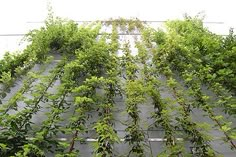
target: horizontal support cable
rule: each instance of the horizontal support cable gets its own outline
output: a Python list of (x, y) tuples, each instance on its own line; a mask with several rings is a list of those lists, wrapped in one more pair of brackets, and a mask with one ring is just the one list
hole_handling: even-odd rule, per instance
[[(143, 34), (137, 33), (118, 33), (119, 36), (139, 36)], [(27, 34), (0, 34), (0, 38), (2, 36), (14, 37), (19, 36), (24, 36)], [(105, 33), (99, 33), (98, 35), (104, 35)], [(107, 33), (105, 34), (110, 35), (113, 33)], [(219, 35), (222, 36), (229, 36), (227, 35)]]
[[(0, 34), (0, 36), (24, 36), (27, 34)], [(125, 35), (123, 36), (130, 35), (142, 35), (139, 33), (118, 33), (118, 35)], [(110, 35), (113, 33), (100, 33), (97, 35), (104, 35), (105, 34)]]
[(27, 34), (0, 34), (0, 36), (25, 36)]
[[(83, 20), (85, 21), (78, 20), (73, 21), (79, 23), (84, 23), (99, 22), (112, 22), (115, 20), (96, 20), (98, 21), (92, 20)], [(163, 23), (169, 21), (167, 20), (140, 20), (140, 22), (147, 23)], [(208, 24), (224, 24), (224, 22), (216, 21), (203, 21), (203, 23)], [(28, 23), (45, 23), (45, 21), (27, 21), (29, 22), (25, 22)], [(132, 19), (130, 20), (134, 20), (136, 19)]]
[[(149, 23), (163, 23), (168, 21), (166, 20), (146, 20), (148, 21), (143, 20), (140, 22)], [(208, 24), (224, 24), (224, 22), (216, 21), (206, 21), (204, 22), (203, 20), (203, 23)], [(20, 34), (16, 33), (18, 34), (0, 34), (0, 36), (23, 36), (27, 34), (22, 33), (24, 34)], [(74, 22), (81, 23), (88, 23), (95, 22), (99, 22), (99, 20), (98, 21), (86, 20), (88, 21), (84, 20), (86, 21), (76, 21)], [(125, 33), (120, 33), (117, 35), (142, 35), (139, 33), (133, 33), (129, 34)], [(25, 22), (28, 23), (45, 23), (45, 21), (27, 21), (29, 22)], [(112, 22), (112, 20), (101, 20), (100, 22)], [(98, 34), (101, 35), (102, 35), (102, 33)], [(221, 35), (224, 36), (228, 36), (226, 35)], [(110, 32), (109, 34), (111, 34)]]
[[(164, 138), (149, 138), (143, 141), (154, 142), (163, 142), (168, 140)], [(87, 138), (83, 141), (90, 142), (96, 142), (99, 140), (95, 138)], [(58, 141), (68, 141), (71, 139), (67, 138), (57, 138)], [(182, 141), (185, 139), (181, 138), (176, 138), (177, 141)], [(123, 138), (121, 138), (120, 141), (123, 142), (126, 140)], [(29, 140), (33, 140), (36, 138), (26, 138)]]
[[(150, 142), (164, 142), (168, 140), (165, 138), (148, 138), (143, 141)], [(83, 140), (86, 142), (96, 142), (99, 140), (95, 138), (87, 138)], [(70, 141), (70, 139), (68, 138), (56, 138), (56, 140), (61, 141)], [(182, 138), (176, 138), (177, 141), (184, 141), (184, 139)], [(221, 140), (220, 139), (222, 138), (220, 137), (217, 138), (216, 136), (216, 138), (211, 141)], [(25, 139), (32, 140), (37, 139), (35, 138), (30, 137)], [(121, 138), (120, 141), (123, 142), (126, 140), (123, 138)]]

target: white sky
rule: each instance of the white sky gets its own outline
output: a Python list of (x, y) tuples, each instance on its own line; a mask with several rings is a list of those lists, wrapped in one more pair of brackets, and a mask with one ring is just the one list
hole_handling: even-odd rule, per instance
[[(55, 15), (75, 20), (94, 20), (121, 17), (129, 18), (130, 17), (137, 17), (142, 20), (165, 20), (169, 19), (182, 18), (184, 13), (188, 13), (190, 15), (195, 15), (200, 12), (204, 12), (206, 16), (204, 21), (217, 22), (224, 22), (224, 24), (210, 24), (206, 25), (214, 32), (220, 34), (227, 34), (229, 27), (236, 27), (236, 21), (234, 18), (236, 14), (235, 4), (236, 0), (0, 0), (0, 17), (1, 21), (0, 28), (0, 34), (26, 33), (30, 29), (36, 28), (41, 25), (37, 23), (27, 23), (32, 22), (44, 21), (47, 15), (47, 2), (50, 1), (52, 5)], [(0, 36), (0, 54), (7, 50), (14, 50), (22, 48), (18, 46), (19, 41), (19, 37), (4, 37)]]

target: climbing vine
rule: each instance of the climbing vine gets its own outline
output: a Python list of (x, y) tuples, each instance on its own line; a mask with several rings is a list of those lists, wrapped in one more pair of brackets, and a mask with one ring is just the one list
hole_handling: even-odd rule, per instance
[[(146, 23), (137, 19), (110, 19), (106, 21), (100, 21), (89, 24), (79, 25), (74, 21), (55, 17), (50, 13), (44, 24), (41, 28), (30, 31), (24, 38), (30, 43), (21, 53), (6, 53), (0, 63), (0, 156), (37, 156), (41, 157), (52, 155), (59, 157), (66, 156), (75, 157), (82, 154), (82, 147), (87, 141), (84, 135), (91, 131), (95, 132), (95, 138), (92, 143), (92, 155), (102, 157), (122, 155), (129, 156), (147, 156), (147, 152), (151, 149), (150, 156), (174, 156), (178, 157), (187, 156), (218, 156), (219, 154), (212, 146), (215, 137), (209, 135), (213, 129), (223, 135), (223, 141), (229, 145), (234, 152), (236, 135), (233, 123), (223, 115), (223, 111), (229, 118), (234, 118), (236, 112), (235, 103), (235, 55), (236, 38), (232, 29), (227, 37), (214, 34), (203, 26), (202, 18), (185, 16), (184, 20), (171, 20), (166, 22), (163, 30), (152, 28)], [(160, 129), (164, 134), (160, 138), (165, 148), (154, 148), (160, 150), (156, 155), (149, 146), (152, 139), (147, 137), (153, 128)], [(120, 104), (124, 105), (124, 111), (128, 120), (121, 122), (125, 127), (123, 138), (115, 128), (117, 121), (114, 117), (117, 108)], [(148, 114), (148, 121), (152, 122), (145, 132), (143, 128), (144, 122), (141, 105), (151, 105), (153, 111)], [(197, 122), (194, 118), (194, 111), (204, 114), (211, 120), (214, 127), (210, 124)], [(120, 154), (116, 150), (116, 146), (124, 143), (128, 145), (128, 152)], [(41, 111), (45, 112), (44, 118), (35, 123), (35, 119)], [(104, 32), (103, 27), (110, 28), (109, 32)], [(119, 95), (120, 103), (116, 103)], [(17, 84), (18, 88), (13, 89)], [(169, 96), (164, 96), (168, 92)]]

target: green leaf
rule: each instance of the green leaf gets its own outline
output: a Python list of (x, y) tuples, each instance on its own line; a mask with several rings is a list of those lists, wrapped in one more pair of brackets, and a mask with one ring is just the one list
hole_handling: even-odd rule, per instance
[(231, 128), (225, 125), (221, 127), (221, 130), (225, 132), (229, 131), (230, 129), (231, 131)]

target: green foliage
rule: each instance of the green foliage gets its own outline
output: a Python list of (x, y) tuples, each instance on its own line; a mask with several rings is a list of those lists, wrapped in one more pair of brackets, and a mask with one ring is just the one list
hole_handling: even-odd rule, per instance
[[(167, 85), (173, 88), (175, 94), (179, 97), (178, 93), (175, 92), (176, 84), (171, 77), (171, 71), (178, 71), (178, 73), (183, 79), (186, 85), (189, 89), (189, 95), (195, 98), (194, 102), (191, 103), (193, 107), (198, 107), (203, 109), (208, 115), (216, 123), (219, 128), (224, 134), (226, 136), (227, 142), (229, 142), (234, 149), (235, 146), (227, 131), (231, 127), (225, 127), (226, 122), (222, 119), (217, 119), (212, 107), (209, 103), (209, 96), (204, 94), (202, 91), (201, 86), (205, 83), (209, 84), (209, 88), (213, 90), (219, 97), (219, 102), (227, 102), (225, 103), (221, 103), (225, 108), (228, 113), (232, 113), (232, 111), (227, 111), (228, 107), (233, 99), (226, 101), (225, 100), (226, 95), (225, 91), (227, 91), (220, 85), (221, 81), (219, 76), (224, 76), (226, 77), (221, 79), (224, 80), (228, 77), (228, 78), (233, 77), (232, 70), (224, 68), (225, 69), (217, 69), (215, 65), (215, 59), (222, 55), (224, 51), (222, 44), (222, 37), (216, 35), (210, 32), (205, 28), (204, 28), (201, 20), (197, 18), (186, 17), (182, 22), (181, 20), (169, 21), (166, 23), (167, 31), (166, 33), (162, 32), (157, 32), (156, 37), (157, 42), (158, 46), (158, 50), (154, 57), (154, 61), (161, 72), (168, 77), (170, 77), (167, 83)], [(159, 41), (158, 36), (161, 36)], [(234, 112), (234, 108), (232, 108)]]
[[(125, 130), (126, 132), (125, 138), (125, 142), (129, 143), (130, 146), (131, 144), (131, 149), (128, 155), (133, 154), (140, 157), (144, 156), (145, 150), (145, 144), (144, 140), (145, 136), (143, 131), (140, 126), (140, 120), (139, 115), (140, 111), (138, 107), (138, 105), (143, 103), (146, 101), (146, 97), (145, 92), (146, 92), (143, 81), (138, 79), (136, 74), (139, 70), (137, 65), (135, 62), (135, 57), (131, 55), (130, 47), (129, 43), (125, 43), (124, 46), (124, 55), (122, 59), (122, 64), (124, 67), (126, 76), (127, 76), (126, 80), (125, 89), (124, 89), (126, 97), (127, 97), (125, 101), (126, 107), (126, 111), (131, 118), (131, 122), (128, 122), (127, 127)], [(144, 54), (143, 56), (139, 55), (144, 61)], [(141, 45), (136, 46), (141, 48)]]
[(108, 156), (112, 156), (113, 152), (113, 145), (115, 142), (119, 142), (119, 139), (116, 133), (112, 127), (109, 123), (109, 120), (108, 120), (104, 118), (103, 120), (99, 121), (95, 124), (94, 128), (99, 136), (98, 139), (98, 146), (95, 150), (96, 156), (101, 156), (103, 157)]
[[(2, 60), (0, 60), (0, 75), (2, 75), (4, 73), (10, 73), (12, 77), (17, 75), (17, 69), (22, 68), (22, 69), (26, 69), (29, 68), (26, 63), (30, 60), (32, 62), (34, 61), (34, 57), (29, 53), (25, 52), (21, 53), (20, 52), (14, 53), (6, 52)], [(2, 76), (0, 78), (3, 79)], [(5, 80), (0, 81), (1, 82)]]
[[(114, 120), (113, 112), (117, 105), (115, 101), (116, 96), (120, 95), (125, 98), (126, 112), (129, 118), (125, 123), (127, 125), (126, 129), (125, 142), (130, 145), (129, 155), (146, 156), (146, 138), (141, 126), (143, 121), (140, 117), (141, 110), (139, 106), (150, 100), (154, 110), (150, 115), (154, 123), (154, 127), (163, 128), (165, 148), (157, 156), (192, 156), (184, 149), (185, 139), (191, 142), (195, 156), (217, 156), (211, 145), (212, 138), (208, 133), (210, 125), (196, 123), (191, 116), (191, 108), (202, 109), (215, 124), (219, 131), (223, 133), (225, 142), (229, 143), (232, 149), (236, 148), (234, 143), (235, 137), (235, 130), (223, 116), (215, 113), (214, 108), (219, 106), (224, 107), (226, 113), (234, 115), (236, 111), (235, 98), (235, 67), (236, 37), (231, 29), (229, 36), (224, 38), (211, 32), (203, 26), (202, 18), (186, 16), (184, 20), (166, 21), (166, 30), (155, 30), (136, 19), (127, 20), (122, 18), (105, 22), (96, 22), (95, 24), (78, 26), (76, 22), (55, 17), (50, 12), (45, 25), (39, 29), (29, 32), (26, 38), (30, 43), (23, 52), (15, 54), (6, 53), (4, 59), (0, 61), (0, 81), (1, 85), (0, 94), (0, 156), (39, 156), (43, 157), (50, 152), (56, 156), (73, 157), (80, 155), (80, 148), (75, 147), (76, 143), (84, 141), (83, 134), (88, 132), (90, 125), (96, 132), (97, 141), (95, 142), (94, 155), (103, 157), (108, 156), (115, 156), (114, 144), (121, 142), (114, 127)], [(118, 32), (130, 34), (139, 32), (142, 39), (135, 39), (135, 47), (139, 50), (136, 57), (130, 52), (131, 44), (126, 41), (122, 46), (118, 38)], [(42, 102), (48, 104), (48, 110), (45, 114), (46, 118), (39, 127), (33, 128), (32, 117), (40, 111)], [(51, 59), (47, 56), (56, 53), (64, 57), (46, 76), (42, 75)], [(25, 75), (24, 80), (20, 87), (6, 104), (3, 100), (7, 95), (17, 79)], [(92, 124), (86, 124), (91, 116), (90, 111), (95, 111), (99, 118)], [(101, 33), (101, 28), (104, 24), (113, 28), (111, 34)], [(216, 95), (214, 99), (207, 93), (201, 91), (204, 84)], [(163, 98), (162, 93), (163, 85), (173, 95), (169, 98)], [(27, 72), (37, 63), (42, 63), (42, 70), (31, 72)], [(52, 95), (49, 90), (57, 80), (61, 83)], [(59, 134), (71, 138), (66, 141), (59, 141), (57, 138)], [(25, 102), (24, 109), (18, 110), (18, 102)], [(63, 114), (70, 111), (74, 112), (69, 117), (63, 118)], [(125, 53), (121, 58), (117, 56), (118, 49)], [(74, 97), (73, 102), (68, 101), (66, 97)], [(32, 97), (26, 98), (25, 93), (30, 93)], [(184, 141), (180, 141), (176, 138), (181, 135)], [(164, 77), (166, 81), (160, 81), (158, 77)], [(179, 82), (177, 77), (181, 78), (184, 82)], [(65, 126), (60, 122), (66, 122)], [(182, 130), (181, 134), (177, 130)]]
[(26, 144), (25, 146), (24, 144), (23, 150), (15, 154), (16, 157), (27, 157), (31, 156), (29, 157), (34, 156), (41, 157), (45, 157), (44, 152), (41, 151), (37, 146), (30, 144)]
[(100, 26), (98, 25), (95, 27), (90, 26), (88, 27), (81, 26), (79, 28), (76, 22), (72, 21), (64, 20), (60, 18), (49, 17), (46, 21), (46, 25), (45, 26), (40, 28), (40, 29), (33, 30), (27, 34), (26, 38), (31, 44), (27, 47), (26, 51), (28, 52), (30, 51), (35, 54), (38, 61), (42, 61), (47, 55), (48, 53), (53, 52), (61, 53), (66, 54), (75, 54), (75, 50), (79, 49), (82, 50), (86, 49), (86, 48), (90, 47), (95, 40), (99, 32)]
[[(181, 73), (184, 72), (187, 74), (184, 76), (189, 78), (185, 81), (190, 81), (198, 79), (204, 83), (209, 84), (209, 88), (215, 92), (220, 98), (224, 97), (227, 95), (235, 94), (234, 90), (235, 82), (235, 72), (234, 60), (234, 40), (235, 38), (231, 29), (229, 36), (225, 38), (214, 34), (209, 31), (203, 27), (202, 21), (196, 17), (192, 18), (187, 16), (186, 19), (182, 20), (168, 21), (166, 25), (167, 29), (167, 33), (160, 30), (155, 33), (156, 34), (155, 41), (158, 45), (158, 51), (160, 52), (154, 54), (154, 58), (156, 54), (156, 63), (160, 68), (165, 67), (168, 65), (172, 70), (176, 70)], [(235, 108), (230, 108), (230, 104), (234, 101), (233, 98), (222, 104), (225, 108), (225, 112), (232, 114), (235, 113)], [(196, 74), (190, 76), (189, 71)]]

